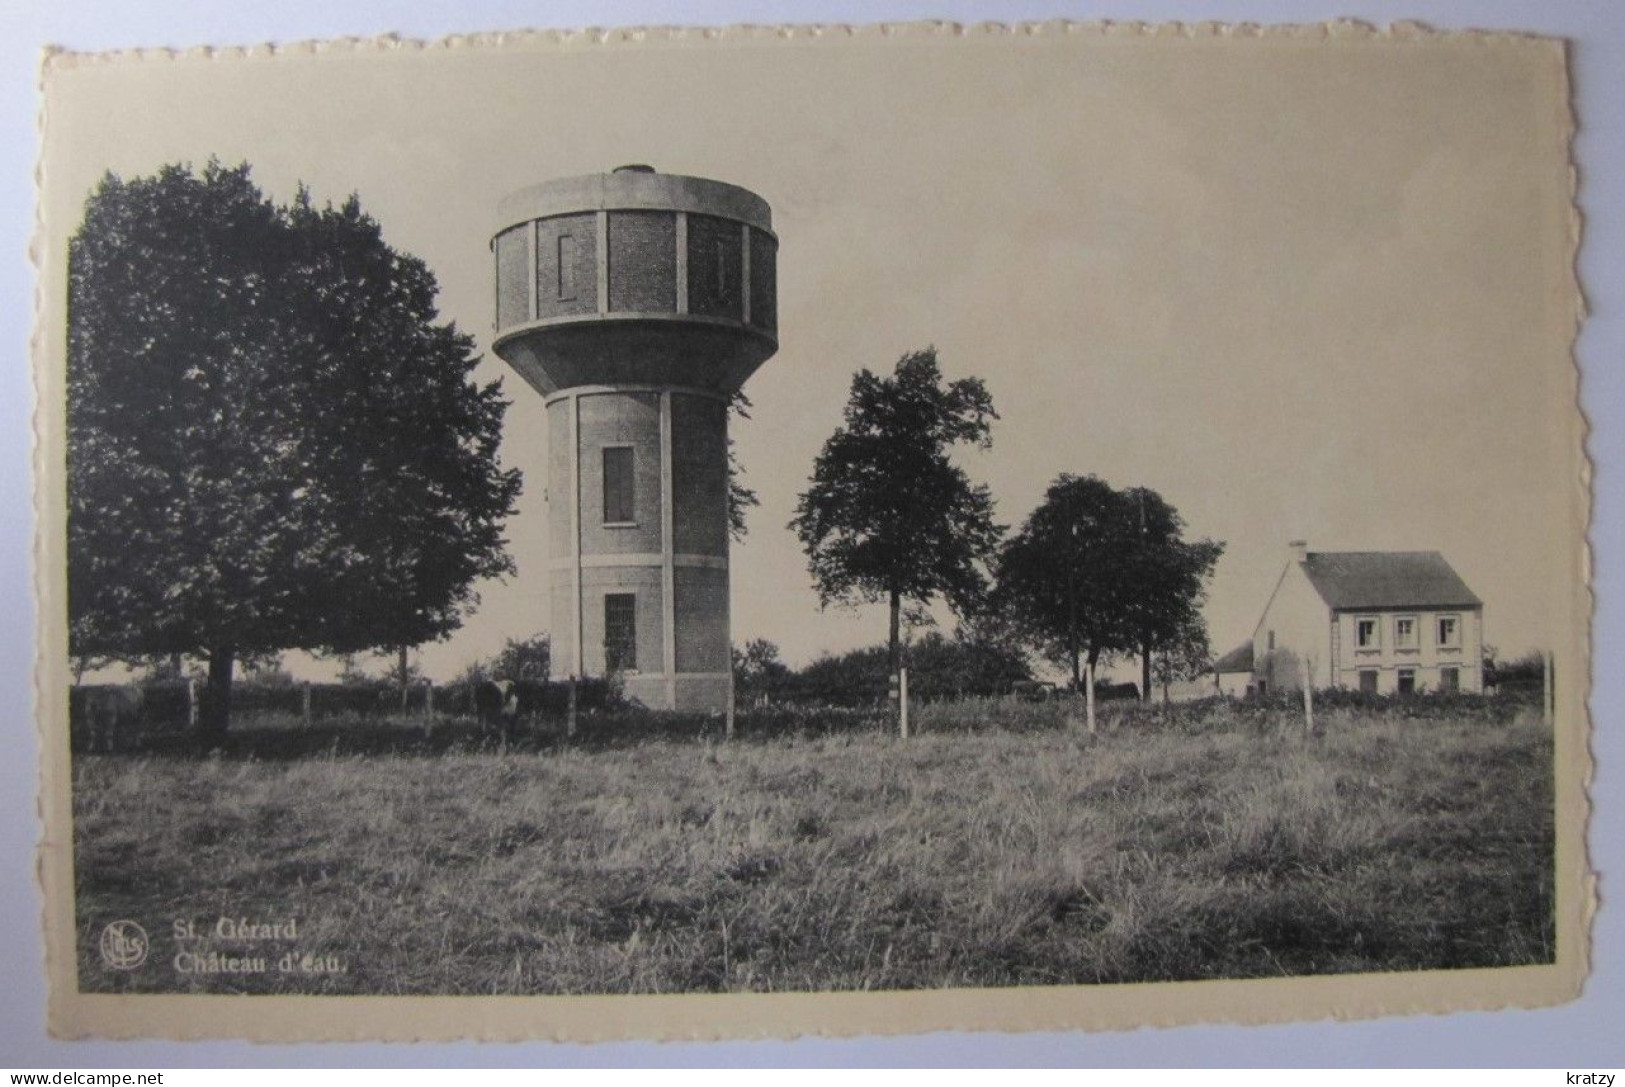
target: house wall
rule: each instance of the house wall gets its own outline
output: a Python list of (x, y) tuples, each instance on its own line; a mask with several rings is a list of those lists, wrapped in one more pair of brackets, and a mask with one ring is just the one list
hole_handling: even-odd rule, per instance
[(1305, 656), (1310, 668), (1309, 683), (1321, 688), (1331, 684), (1331, 612), (1296, 561), (1290, 560), (1254, 632), (1254, 669), (1252, 680), (1255, 687), (1262, 685), (1266, 690), (1301, 689), (1305, 681)]
[[(1167, 685), (1166, 691), (1167, 701), (1174, 703), (1182, 703), (1214, 698), (1220, 694), (1211, 671), (1194, 679), (1173, 681)], [(1153, 703), (1163, 701), (1165, 691), (1162, 684), (1154, 680), (1151, 695)]]
[(1218, 693), (1228, 697), (1241, 697), (1246, 694), (1253, 678), (1250, 673), (1220, 673), (1217, 678)]
[[(1377, 693), (1394, 693), (1398, 688), (1400, 670), (1409, 669), (1416, 673), (1416, 690), (1438, 690), (1442, 667), (1459, 668), (1459, 689), (1471, 692), (1482, 692), (1482, 609), (1390, 610), (1339, 611), (1337, 615), (1338, 651), (1336, 685), (1358, 689), (1361, 671), (1377, 671)], [(1460, 648), (1447, 648), (1437, 644), (1437, 619), (1442, 615), (1458, 616)], [(1416, 619), (1417, 635), (1415, 648), (1399, 648), (1395, 632), (1395, 621), (1403, 616)], [(1361, 618), (1376, 620), (1379, 644), (1372, 648), (1359, 648), (1355, 628)]]

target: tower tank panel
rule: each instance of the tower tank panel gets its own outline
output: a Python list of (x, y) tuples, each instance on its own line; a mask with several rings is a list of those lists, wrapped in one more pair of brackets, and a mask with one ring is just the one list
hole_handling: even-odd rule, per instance
[(564, 675), (618, 675), (628, 695), (655, 708), (723, 710), (731, 699), (728, 561), (728, 402), (735, 391), (777, 348), (776, 239), (767, 203), (746, 189), (707, 179), (657, 173), (647, 167), (623, 167), (611, 173), (555, 180), (515, 192), (502, 201), (494, 237), (496, 352), (546, 399), (548, 431), (549, 594), (554, 671)]

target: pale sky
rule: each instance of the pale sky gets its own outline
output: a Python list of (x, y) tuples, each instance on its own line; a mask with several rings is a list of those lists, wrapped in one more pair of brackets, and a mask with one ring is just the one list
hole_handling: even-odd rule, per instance
[(885, 638), (882, 608), (820, 611), (788, 520), (820, 446), (837, 425), (855, 369), (889, 370), (902, 353), (934, 343), (948, 377), (984, 377), (1000, 414), (991, 451), (962, 458), (972, 477), (991, 484), (1001, 523), (1017, 525), (1061, 471), (1154, 488), (1180, 509), (1192, 534), (1226, 541), (1206, 613), (1218, 653), (1248, 637), (1295, 537), (1317, 550), (1439, 549), (1485, 602), (1486, 641), (1512, 655), (1573, 630), (1581, 491), (1573, 389), (1565, 100), (1555, 46), (1529, 42), (1151, 39), (1091, 35), (800, 42), (732, 40), (689, 49), (672, 45), (445, 49), (79, 65), (53, 78), (46, 154), (48, 241), (60, 248), (103, 170), (142, 176), (171, 161), (248, 160), (268, 194), (285, 201), (303, 179), (320, 201), (357, 193), (392, 245), (425, 259), (440, 279), (442, 312), (480, 339), (485, 377), (507, 376), (506, 463), (524, 470), (527, 485), (509, 534), (519, 576), (482, 589), (483, 605), (457, 636), (422, 651), (429, 674), (447, 679), (471, 659), (547, 627), (542, 399), (489, 352), (492, 294), (489, 237), (499, 197), (526, 184), (635, 162), (744, 185), (769, 201), (779, 239), (780, 350), (747, 385), (754, 418), (735, 429), (739, 454), (762, 501), (732, 556), (733, 639), (771, 638), (792, 664)]

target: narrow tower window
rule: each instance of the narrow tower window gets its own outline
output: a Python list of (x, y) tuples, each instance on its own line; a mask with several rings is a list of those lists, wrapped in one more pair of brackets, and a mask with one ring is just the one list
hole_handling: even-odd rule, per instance
[(602, 449), (603, 467), (603, 520), (605, 524), (629, 524), (634, 522), (636, 517), (634, 497), (634, 449), (630, 446), (613, 446)]
[(606, 673), (637, 670), (635, 593), (611, 593), (604, 596), (604, 648)]

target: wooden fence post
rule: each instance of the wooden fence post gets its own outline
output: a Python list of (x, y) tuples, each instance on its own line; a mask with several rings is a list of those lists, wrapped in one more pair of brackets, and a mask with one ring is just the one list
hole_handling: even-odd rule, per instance
[(1555, 713), (1554, 665), (1552, 653), (1548, 650), (1542, 652), (1543, 671), (1542, 682), (1542, 717), (1544, 727), (1550, 728), (1553, 724)]
[(1091, 736), (1096, 734), (1097, 728), (1096, 716), (1095, 679), (1095, 665), (1093, 661), (1087, 663), (1085, 678), (1086, 685), (1085, 692), (1085, 699), (1087, 731)]
[(198, 702), (196, 686), (196, 679), (188, 678), (186, 683), (187, 699), (187, 725), (190, 730), (196, 730), (198, 722)]
[(732, 741), (735, 735), (736, 719), (736, 692), (734, 678), (734, 671), (730, 662), (729, 681), (725, 717), (725, 739)]
[(906, 667), (899, 669), (899, 712), (900, 734), (902, 738), (907, 739), (910, 733), (909, 723), (908, 670)]
[(1312, 734), (1314, 725), (1312, 682), (1312, 665), (1307, 655), (1302, 658), (1303, 673), (1302, 678), (1302, 686), (1305, 721), (1305, 736)]
[(307, 729), (311, 728), (313, 724), (312, 711), (312, 684), (307, 681), (302, 684), (301, 697), (301, 710), (303, 727)]
[(577, 684), (576, 677), (572, 674), (569, 680), (567, 694), (567, 705), (566, 734), (567, 738), (574, 738), (577, 728)]

